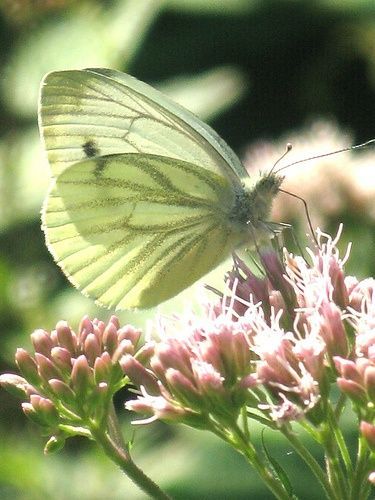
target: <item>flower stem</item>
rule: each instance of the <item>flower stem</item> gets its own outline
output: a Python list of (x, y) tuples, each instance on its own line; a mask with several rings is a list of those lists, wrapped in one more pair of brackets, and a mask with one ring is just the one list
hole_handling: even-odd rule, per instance
[(151, 480), (142, 470), (138, 468), (132, 460), (130, 455), (127, 449), (120, 446), (114, 442), (107, 432), (100, 429), (93, 424), (90, 429), (93, 437), (103, 450), (108, 457), (121, 468), (122, 471), (143, 491), (151, 498), (159, 500), (170, 500), (170, 497), (160, 489), (158, 485)]
[(231, 429), (231, 436), (225, 440), (232, 445), (238, 451), (243, 454), (252, 467), (253, 466), (263, 480), (267, 487), (271, 490), (275, 497), (281, 500), (290, 500), (291, 496), (285, 489), (282, 483), (269, 469), (263, 462), (253, 445), (247, 440), (242, 432), (235, 424)]
[[(357, 461), (354, 473), (352, 488), (351, 497), (352, 500), (355, 500), (359, 498), (367, 498), (368, 494), (368, 488), (369, 482), (365, 476), (368, 472), (369, 458), (369, 454), (367, 445), (364, 442), (363, 438), (359, 437), (358, 448)], [(363, 483), (367, 491), (367, 495), (364, 494), (363, 487)]]
[(333, 489), (340, 500), (347, 500), (349, 491), (350, 491), (347, 477), (343, 471), (338, 453), (337, 444), (335, 440), (335, 430), (332, 426), (332, 419), (329, 419), (329, 424), (323, 426), (323, 430), (321, 432), (321, 442), (324, 448), (325, 453), (326, 465), (328, 476)]
[(283, 428), (282, 430), (283, 434), (298, 454), (305, 462), (320, 483), (326, 494), (327, 498), (334, 499), (338, 499), (337, 494), (332, 488), (324, 472), (318, 463), (308, 450), (294, 434), (293, 432), (287, 429)]

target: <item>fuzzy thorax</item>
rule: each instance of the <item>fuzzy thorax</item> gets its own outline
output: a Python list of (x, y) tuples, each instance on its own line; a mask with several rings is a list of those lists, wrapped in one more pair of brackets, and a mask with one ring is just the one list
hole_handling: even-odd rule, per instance
[(272, 173), (263, 176), (254, 184), (248, 185), (248, 179), (243, 179), (243, 188), (236, 193), (236, 200), (231, 215), (231, 219), (242, 225), (250, 225), (255, 229), (260, 227), (264, 228), (265, 223), (269, 220), (270, 213), (274, 197), (275, 197), (284, 178)]

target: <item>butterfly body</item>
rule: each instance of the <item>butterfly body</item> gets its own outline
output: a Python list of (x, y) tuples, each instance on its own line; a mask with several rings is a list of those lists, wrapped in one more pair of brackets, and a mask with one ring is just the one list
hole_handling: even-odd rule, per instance
[(119, 72), (101, 69), (57, 72), (47, 75), (42, 86), (39, 115), (41, 131), (54, 179), (43, 208), (42, 219), (48, 247), (56, 260), (73, 284), (105, 306), (118, 308), (151, 307), (177, 294), (213, 269), (235, 249), (264, 235), (271, 236), (272, 228), (267, 222), (272, 201), (282, 181), (281, 177), (271, 173), (262, 177), (254, 184), (234, 153), (214, 131), (193, 115), (147, 85)]

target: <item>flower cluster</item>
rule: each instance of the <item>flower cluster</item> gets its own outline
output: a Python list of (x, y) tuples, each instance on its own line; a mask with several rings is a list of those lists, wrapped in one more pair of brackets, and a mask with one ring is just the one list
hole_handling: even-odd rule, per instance
[[(136, 397), (126, 402), (126, 408), (145, 417), (133, 423), (147, 423), (157, 419), (211, 431), (240, 448), (245, 439), (238, 422), (253, 418), (272, 428), (280, 428), (287, 435), (292, 421), (302, 421), (323, 440), (327, 438), (327, 413), (334, 414), (331, 389), (334, 384), (350, 399), (360, 422), (359, 431), (370, 455), (375, 449), (375, 279), (369, 278), (361, 281), (345, 275), (344, 268), (350, 249), (341, 259), (337, 246), (341, 228), (335, 240), (318, 230), (315, 251), (307, 249), (307, 258), (284, 252), (265, 251), (260, 253), (264, 275), (257, 277), (239, 257), (234, 256), (234, 266), (227, 276), (227, 293), (220, 301), (205, 305), (205, 314), (199, 316), (192, 313), (172, 318), (159, 317), (155, 325), (158, 340), (149, 341), (139, 348), (140, 331), (129, 325), (121, 328), (116, 317), (112, 317), (106, 326), (102, 321), (83, 319), (76, 334), (65, 322), (59, 322), (52, 333), (37, 329), (31, 336), (35, 351), (34, 357), (23, 349), (17, 349), (16, 361), (23, 376), (8, 374), (0, 376), (0, 383), (7, 389), (24, 399), (23, 411), (51, 436), (45, 450), (50, 451), (60, 448), (67, 436), (79, 433), (91, 437), (98, 426), (107, 426), (113, 394), (130, 382), (136, 387)], [(375, 485), (375, 474), (369, 469), (363, 470)]]
[[(159, 325), (159, 329), (163, 331), (163, 340), (157, 343), (150, 361), (148, 375), (152, 374), (155, 378), (155, 385), (149, 391), (150, 384), (142, 384), (142, 396), (126, 404), (128, 409), (153, 415), (151, 419), (158, 418), (170, 421), (181, 422), (200, 428), (214, 428), (218, 422), (232, 420), (237, 417), (248, 396), (248, 389), (255, 385), (248, 332), (247, 323), (236, 322), (235, 327), (225, 315), (199, 321), (189, 320), (168, 325), (175, 333), (169, 337), (166, 324)], [(131, 361), (130, 357), (124, 358), (121, 364), (126, 374), (134, 381), (134, 377), (127, 366)], [(138, 366), (140, 371), (146, 368)], [(138, 380), (142, 378), (139, 373)]]
[(24, 349), (18, 349), (16, 353), (16, 362), (23, 377), (11, 374), (0, 375), (0, 385), (27, 402), (22, 404), (23, 412), (35, 422), (43, 427), (46, 434), (50, 435), (45, 451), (50, 452), (60, 448), (68, 436), (76, 434), (90, 435), (90, 426), (105, 423), (113, 396), (125, 383), (119, 360), (125, 354), (134, 354), (141, 332), (130, 326), (120, 327), (118, 319), (112, 316), (107, 324), (97, 320), (90, 321), (88, 317), (83, 318), (76, 334), (65, 321), (59, 321), (52, 333), (39, 329), (30, 336), (36, 353), (32, 356)]
[[(363, 357), (369, 350), (374, 328), (373, 316), (375, 300), (373, 280), (358, 282), (352, 277), (345, 277), (344, 268), (349, 252), (341, 259), (336, 246), (340, 233), (335, 240), (318, 231), (318, 247), (315, 252), (308, 250), (310, 264), (304, 258), (284, 252), (282, 262), (275, 252), (266, 251), (261, 258), (266, 277), (256, 277), (242, 260), (235, 256), (235, 266), (228, 276), (229, 294), (220, 303), (208, 308), (204, 318), (191, 315), (173, 322), (160, 319), (158, 326), (160, 341), (156, 345), (147, 367), (141, 366), (135, 379), (142, 392), (138, 399), (127, 402), (127, 408), (143, 414), (149, 414), (151, 418), (139, 422), (147, 422), (156, 418), (208, 427), (207, 421), (218, 423), (222, 418), (236, 420), (241, 407), (247, 406), (278, 426), (304, 417), (317, 426), (324, 418), (330, 385), (340, 367), (338, 359), (347, 359), (352, 367), (350, 373), (354, 373), (352, 337), (356, 338), (355, 356)], [(147, 375), (148, 383), (142, 383), (141, 369)], [(122, 363), (124, 370), (132, 380), (132, 375)], [(339, 378), (339, 385), (344, 391), (343, 382)]]

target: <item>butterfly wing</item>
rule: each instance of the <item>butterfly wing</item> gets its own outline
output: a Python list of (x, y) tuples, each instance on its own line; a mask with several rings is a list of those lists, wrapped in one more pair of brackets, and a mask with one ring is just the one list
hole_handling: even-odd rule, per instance
[(119, 308), (151, 307), (177, 294), (215, 267), (225, 258), (241, 237), (238, 224), (232, 224), (228, 216), (232, 209), (235, 195), (230, 181), (224, 176), (187, 162), (156, 155), (131, 153), (110, 155), (79, 162), (68, 168), (55, 180), (43, 209), (43, 225), (50, 250), (71, 281), (85, 294), (96, 299), (102, 305)]
[(128, 75), (117, 71), (105, 69), (85, 69), (49, 73), (42, 82), (39, 109), (39, 123), (53, 176), (57, 176), (70, 165), (87, 158), (118, 153), (141, 153), (158, 155), (185, 161), (226, 177), (235, 185), (239, 185), (239, 179), (248, 175), (237, 157), (225, 142), (208, 126), (191, 113), (148, 85)]

